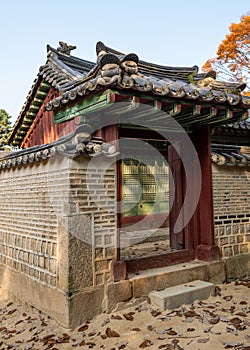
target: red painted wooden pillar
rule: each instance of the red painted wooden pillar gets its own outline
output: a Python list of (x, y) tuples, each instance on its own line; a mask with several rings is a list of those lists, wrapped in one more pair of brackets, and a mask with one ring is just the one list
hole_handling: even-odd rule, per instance
[(170, 238), (170, 242), (171, 248), (178, 250), (184, 248), (184, 228), (179, 232), (174, 232), (174, 228), (177, 218), (180, 214), (183, 215), (182, 207), (183, 203), (184, 195), (184, 188), (183, 177), (184, 175), (182, 162), (180, 156), (176, 150), (175, 147), (181, 148), (176, 145), (174, 146), (172, 145), (168, 147), (168, 162), (171, 173), (169, 188), (170, 202), (172, 202), (172, 207), (169, 216)]
[(211, 153), (210, 126), (206, 125), (197, 128), (194, 132), (192, 139), (198, 154), (201, 168), (202, 180), (201, 193), (200, 198), (195, 216), (198, 221), (198, 231), (196, 237), (194, 240), (194, 248), (196, 252), (197, 259), (209, 261), (219, 259), (219, 248), (215, 246), (214, 235), (214, 226), (213, 205), (212, 182)]

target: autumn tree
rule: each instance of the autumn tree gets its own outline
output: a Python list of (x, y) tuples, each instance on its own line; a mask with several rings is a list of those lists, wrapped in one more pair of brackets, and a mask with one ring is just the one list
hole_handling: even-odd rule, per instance
[(11, 131), (11, 127), (10, 116), (4, 109), (0, 109), (0, 149), (2, 149), (7, 143), (8, 136), (10, 131)]
[(217, 72), (217, 77), (225, 80), (239, 82), (245, 82), (249, 91), (250, 89), (250, 11), (247, 15), (243, 15), (240, 19), (240, 23), (232, 23), (229, 27), (229, 34), (227, 34), (224, 40), (220, 44), (218, 48), (216, 57), (208, 60), (207, 61), (202, 68), (205, 72), (212, 69)]

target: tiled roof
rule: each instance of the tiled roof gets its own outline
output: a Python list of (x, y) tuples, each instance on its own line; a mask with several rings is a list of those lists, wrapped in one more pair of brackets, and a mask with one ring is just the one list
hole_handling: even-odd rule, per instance
[(96, 156), (101, 154), (107, 157), (113, 157), (117, 155), (116, 148), (112, 145), (103, 142), (102, 139), (92, 136), (93, 129), (89, 125), (83, 124), (77, 128), (74, 132), (51, 143), (32, 147), (22, 150), (11, 152), (0, 157), (0, 171), (6, 169), (40, 161), (45, 160), (56, 154), (60, 154), (72, 158), (76, 157), (83, 153), (91, 157)]
[(198, 73), (198, 66), (188, 67), (170, 67), (158, 65), (139, 60), (137, 54), (129, 54), (125, 55), (107, 47), (102, 43), (98, 41), (96, 50), (97, 52), (97, 63), (95, 64), (60, 52), (49, 47), (48, 55), (48, 59), (45, 65), (41, 68), (40, 73), (46, 81), (55, 86), (60, 91), (60, 95), (49, 103), (47, 107), (50, 110), (64, 105), (80, 96), (86, 95), (94, 91), (109, 88), (114, 88), (120, 90), (133, 90), (147, 94), (192, 100), (197, 100), (203, 102), (211, 102), (219, 104), (226, 104), (234, 106), (238, 105), (247, 109), (250, 105), (250, 98), (244, 98), (240, 92), (245, 88), (245, 84), (217, 82), (215, 72)]
[(227, 123), (229, 124), (225, 125), (216, 126), (213, 130), (212, 138), (213, 142), (220, 143), (235, 144), (246, 145), (250, 146), (250, 123), (249, 119), (244, 121), (240, 121), (232, 123)]
[(250, 122), (249, 120), (245, 120), (245, 121), (236, 122), (232, 124), (229, 124), (225, 126), (223, 126), (223, 128), (229, 130), (229, 129), (232, 130), (232, 129), (236, 131), (239, 130), (241, 133), (244, 130), (248, 130), (246, 131), (250, 132)]
[(223, 165), (232, 166), (250, 166), (250, 148), (247, 148), (248, 153), (246, 152), (246, 148), (242, 148), (237, 146), (224, 145), (218, 144), (217, 145), (213, 144), (212, 147), (212, 151), (211, 158), (212, 162), (219, 166)]
[(81, 96), (87, 95), (94, 92), (110, 89), (114, 90), (153, 96), (157, 98), (165, 97), (177, 104), (179, 100), (198, 105), (222, 106), (225, 110), (231, 107), (239, 109), (238, 118), (236, 112), (234, 120), (242, 120), (244, 112), (250, 108), (250, 98), (241, 96), (246, 84), (226, 83), (217, 81), (215, 72), (198, 73), (198, 67), (172, 67), (159, 65), (140, 60), (136, 54), (123, 54), (106, 46), (99, 41), (96, 46), (97, 58), (96, 63), (81, 59), (70, 54), (74, 47), (60, 41), (60, 45), (57, 49), (47, 46), (48, 55), (46, 63), (41, 67), (22, 109), (16, 121), (9, 138), (9, 142), (15, 140), (15, 144), (20, 144), (24, 133), (29, 129), (51, 86), (55, 87), (59, 91), (59, 96), (51, 100), (47, 105), (47, 109), (51, 110), (65, 106), (70, 102)]

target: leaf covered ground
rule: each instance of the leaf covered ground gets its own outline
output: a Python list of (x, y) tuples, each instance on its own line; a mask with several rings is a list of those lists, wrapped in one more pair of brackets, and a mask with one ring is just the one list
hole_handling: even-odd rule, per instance
[(33, 308), (25, 307), (7, 299), (6, 295), (0, 290), (0, 350), (13, 349), (27, 350), (44, 349), (60, 350), (69, 349), (105, 349), (109, 350), (128, 349), (148, 349), (153, 350), (160, 349), (175, 350), (190, 349), (194, 350), (211, 349), (250, 349), (250, 307), (249, 303), (250, 291), (250, 280), (246, 279), (216, 286), (213, 295), (206, 300), (201, 301), (197, 300), (192, 305), (184, 305), (174, 310), (160, 310), (146, 300), (142, 300), (121, 305), (112, 314), (103, 314), (73, 330), (65, 329), (47, 316)]

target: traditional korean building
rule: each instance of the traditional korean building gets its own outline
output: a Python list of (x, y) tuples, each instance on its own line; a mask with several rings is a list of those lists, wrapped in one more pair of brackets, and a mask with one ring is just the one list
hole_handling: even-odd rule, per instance
[[(161, 289), (177, 283), (176, 278), (166, 279), (159, 270), (142, 281), (135, 276), (149, 269), (159, 269), (176, 264), (179, 282), (200, 279), (221, 281), (226, 278), (234, 277), (236, 264), (243, 275), (248, 270), (250, 243), (250, 221), (247, 183), (249, 178), (249, 125), (247, 119), (250, 100), (242, 95), (245, 84), (217, 82), (215, 72), (199, 73), (197, 67), (171, 67), (157, 65), (140, 60), (136, 54), (123, 54), (98, 42), (96, 46), (97, 62), (93, 63), (74, 56), (70, 53), (75, 47), (62, 42), (57, 49), (47, 46), (47, 61), (40, 69), (10, 136), (9, 143), (20, 149), (0, 159), (1, 182), (0, 227), (0, 282), (14, 294), (50, 314), (65, 325), (73, 327), (103, 311), (111, 311), (117, 302), (146, 295), (153, 288)], [(183, 263), (194, 261), (196, 265), (191, 273)]]

